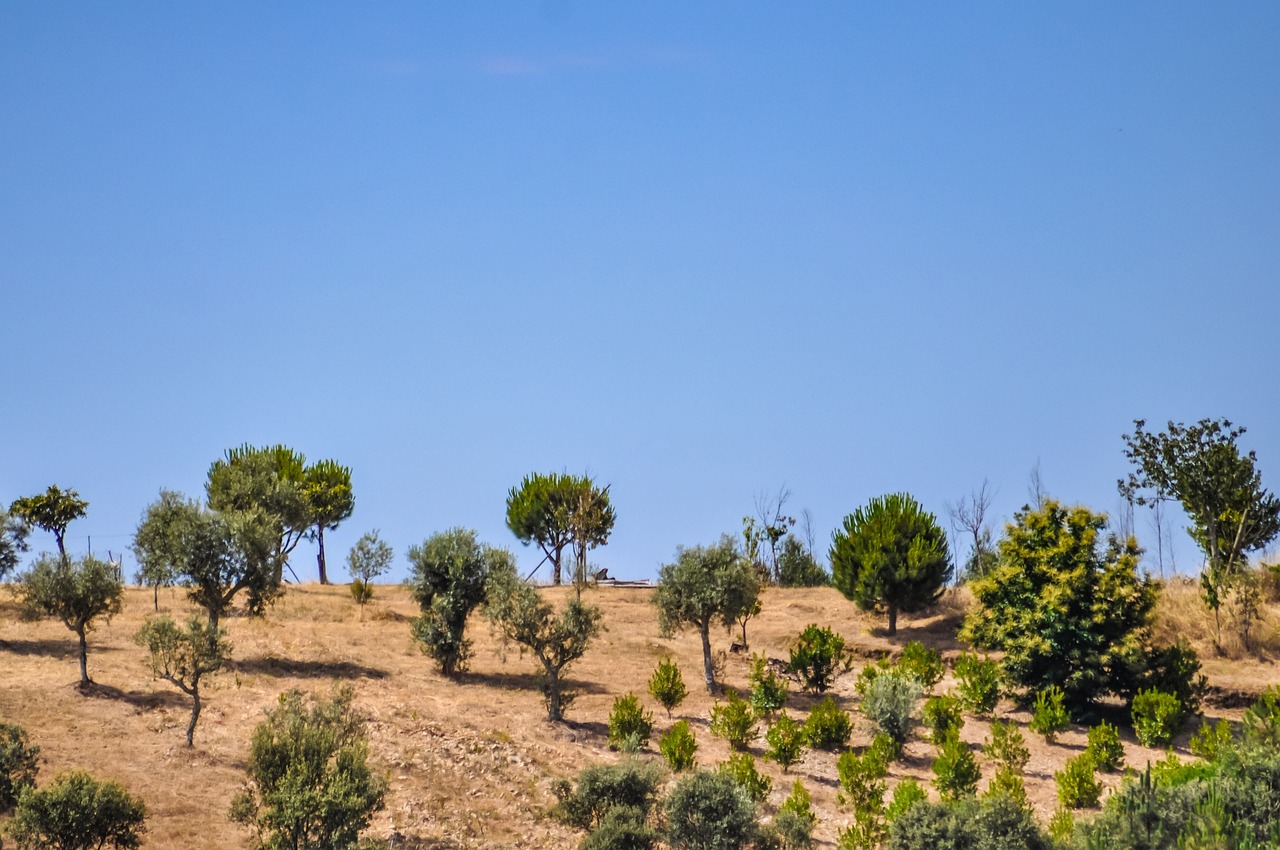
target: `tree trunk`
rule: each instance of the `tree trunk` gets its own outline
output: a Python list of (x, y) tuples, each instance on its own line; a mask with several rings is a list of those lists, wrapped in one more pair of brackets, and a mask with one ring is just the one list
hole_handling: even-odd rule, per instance
[(704, 669), (705, 681), (709, 694), (714, 695), (716, 692), (716, 688), (709, 636), (709, 624), (705, 624), (700, 627), (700, 633), (703, 649)]
[(562, 571), (561, 564), (562, 550), (557, 550), (552, 560), (552, 584), (558, 586), (562, 583)]
[(896, 635), (897, 627), (897, 620), (898, 610), (896, 605), (890, 604), (888, 608), (889, 625), (888, 626), (888, 635), (892, 636)]
[(193, 707), (191, 717), (186, 732), (186, 741), (189, 748), (193, 746), (193, 738), (194, 732), (202, 707), (201, 699), (199, 693), (198, 684), (192, 689)]
[(82, 625), (77, 631), (79, 642), (79, 666), (81, 679), (79, 687), (84, 688), (92, 683), (87, 673), (87, 641), (85, 628)]
[(66, 561), (67, 557), (64, 544), (64, 533), (60, 533), (55, 530), (55, 540), (60, 554), (60, 558), (62, 561)]
[(153, 587), (153, 610), (158, 613), (158, 591), (159, 585), (157, 582)]
[(324, 529), (324, 524), (317, 525), (318, 535), (318, 552), (317, 556), (318, 564), (319, 580), (322, 585), (327, 585), (330, 583), (327, 576), (323, 533)]
[(548, 717), (550, 721), (559, 723), (562, 719), (562, 708), (559, 675), (558, 671), (546, 670), (547, 682)]

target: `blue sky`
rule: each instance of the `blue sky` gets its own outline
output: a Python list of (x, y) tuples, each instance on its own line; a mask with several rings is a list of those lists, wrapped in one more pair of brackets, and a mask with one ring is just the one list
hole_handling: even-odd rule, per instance
[[(72, 548), (120, 551), (161, 487), (200, 495), (208, 465), (231, 445), (279, 443), (353, 467), (357, 513), (328, 539), (331, 563), (370, 527), (402, 551), (435, 531), (462, 524), (536, 562), (503, 525), (505, 492), (530, 470), (589, 472), (611, 485), (619, 518), (612, 542), (593, 558), (620, 576), (649, 577), (677, 548), (736, 532), (758, 493), (789, 486), (794, 510), (810, 509), (820, 542), (855, 508), (885, 491), (908, 490), (938, 514), (986, 478), (997, 491), (993, 516), (1005, 519), (1027, 499), (1027, 476), (1036, 463), (1051, 494), (1111, 512), (1130, 422), (1227, 417), (1243, 425), (1270, 488), (1280, 475), (1274, 336), (1280, 303), (1280, 7), (1273, 3), (604, 4), (549, 2), (518, 4), (0, 3), (0, 356), (6, 385), (0, 425), (0, 502), (57, 484), (78, 489), (92, 508), (68, 533)], [(1195, 549), (1177, 533), (1179, 564), (1195, 568)], [(315, 574), (305, 543), (294, 558), (303, 577)]]

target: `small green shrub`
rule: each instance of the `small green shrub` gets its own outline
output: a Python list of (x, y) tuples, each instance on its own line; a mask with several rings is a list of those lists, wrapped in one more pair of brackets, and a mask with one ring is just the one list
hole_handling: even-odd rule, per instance
[(911, 778), (904, 778), (898, 782), (894, 788), (890, 803), (886, 809), (885, 817), (887, 822), (891, 823), (906, 812), (914, 805), (919, 802), (926, 801), (928, 797), (927, 792), (919, 782)]
[(730, 776), (720, 772), (697, 771), (682, 778), (669, 795), (664, 805), (667, 844), (673, 850), (742, 850), (757, 833), (756, 806), (739, 784)]
[(661, 659), (648, 683), (649, 692), (665, 709), (669, 718), (673, 709), (679, 706), (687, 695), (687, 690), (678, 666), (669, 657)]
[(691, 769), (696, 765), (697, 742), (688, 722), (684, 720), (679, 720), (659, 739), (659, 749), (671, 770), (675, 772), (680, 772)]
[(841, 790), (839, 800), (842, 805), (846, 805), (856, 810), (880, 810), (883, 806), (883, 797), (886, 787), (887, 764), (881, 755), (869, 750), (860, 755), (848, 750), (840, 756), (837, 762), (837, 769)]
[(864, 751), (864, 755), (875, 760), (881, 767), (882, 772), (887, 773), (888, 766), (897, 760), (902, 755), (902, 744), (891, 736), (883, 732), (879, 732), (873, 738), (871, 742)]
[(878, 850), (882, 847), (886, 831), (886, 824), (882, 805), (876, 809), (858, 809), (853, 812), (853, 818), (847, 827), (838, 834), (837, 843), (838, 850)]
[(970, 747), (960, 739), (958, 730), (951, 730), (940, 746), (938, 755), (931, 768), (935, 776), (933, 784), (943, 800), (953, 800), (976, 794), (977, 784), (982, 775)]
[(860, 670), (855, 680), (854, 691), (860, 698), (864, 698), (868, 689), (877, 676), (892, 669), (887, 659), (883, 658), (874, 664), (869, 664)]
[(1064, 706), (1064, 692), (1056, 685), (1037, 693), (1033, 708), (1033, 717), (1029, 725), (1032, 731), (1042, 735), (1047, 742), (1052, 743), (1056, 740), (1057, 735), (1068, 728), (1070, 719)]
[(951, 731), (960, 731), (964, 722), (960, 700), (956, 697), (950, 694), (929, 697), (924, 703), (922, 714), (924, 724), (930, 731), (930, 742), (936, 745), (942, 745)]
[(1062, 770), (1054, 773), (1058, 799), (1062, 806), (1070, 809), (1089, 808), (1097, 806), (1101, 793), (1101, 786), (1096, 777), (1096, 766), (1087, 752), (1067, 760)]
[(48, 787), (38, 790), (28, 787), (21, 794), (8, 830), (20, 850), (45, 850), (52, 847), (61, 850), (98, 850), (102, 848), (136, 848), (140, 846), (140, 834), (145, 831), (146, 808), (142, 800), (129, 794), (121, 785), (108, 781), (99, 782), (86, 773), (75, 771), (58, 777)]
[(806, 741), (811, 748), (833, 751), (838, 750), (846, 746), (853, 729), (852, 718), (848, 712), (840, 708), (834, 697), (828, 696), (812, 709), (805, 723)]
[(826, 692), (837, 675), (848, 670), (851, 665), (851, 660), (843, 637), (828, 628), (822, 628), (810, 623), (798, 637), (791, 649), (788, 669), (794, 674), (799, 676), (804, 689), (811, 692)]
[(1175, 695), (1147, 689), (1134, 696), (1131, 711), (1135, 734), (1144, 746), (1153, 747), (1167, 746), (1172, 740), (1183, 720), (1183, 710)]
[(1230, 722), (1224, 719), (1215, 724), (1211, 724), (1207, 721), (1203, 721), (1197, 733), (1193, 735), (1189, 743), (1189, 748), (1192, 753), (1208, 761), (1216, 761), (1220, 755), (1232, 746), (1233, 740)]
[(628, 752), (634, 752), (643, 748), (649, 741), (652, 731), (652, 714), (641, 705), (637, 696), (631, 693), (615, 698), (608, 720), (608, 740), (611, 747)]
[(1280, 685), (1268, 689), (1245, 711), (1242, 721), (1242, 738), (1246, 744), (1273, 746), (1280, 746)]
[(1059, 807), (1052, 816), (1048, 825), (1048, 834), (1061, 846), (1065, 846), (1070, 843), (1075, 833), (1076, 827), (1074, 816), (1069, 808)]
[(1029, 811), (1008, 798), (997, 796), (980, 798), (967, 797), (955, 802), (919, 802), (891, 824), (884, 850), (1047, 850), (1049, 845)]
[(1113, 772), (1120, 769), (1124, 762), (1124, 750), (1120, 741), (1117, 727), (1102, 720), (1097, 726), (1089, 728), (1087, 735), (1087, 746), (1085, 751), (1092, 759), (1097, 770), (1103, 772)]
[(371, 601), (374, 595), (374, 587), (373, 583), (357, 578), (352, 580), (350, 587), (350, 592), (354, 600), (357, 604), (362, 606)]
[(1130, 693), (1151, 689), (1175, 695), (1184, 711), (1183, 720), (1199, 712), (1203, 695), (1207, 688), (1207, 678), (1200, 673), (1201, 665), (1197, 655), (1185, 639), (1181, 639), (1175, 644), (1148, 650), (1141, 663), (1141, 670)]
[(757, 716), (770, 717), (785, 705), (789, 695), (786, 681), (781, 678), (768, 666), (767, 659), (762, 653), (753, 657), (749, 678), (751, 686), (749, 701)]
[(719, 770), (739, 785), (753, 802), (760, 803), (766, 800), (772, 788), (772, 780), (766, 775), (760, 773), (757, 769), (755, 759), (749, 753), (739, 752), (731, 755), (729, 759), (720, 765)]
[(806, 850), (812, 846), (816, 817), (811, 808), (811, 797), (799, 780), (794, 783), (792, 792), (783, 802), (773, 820), (773, 827), (783, 850)]
[(920, 641), (910, 641), (904, 647), (896, 667), (903, 673), (916, 679), (921, 685), (923, 692), (928, 693), (941, 679), (944, 673), (944, 666), (941, 655), (936, 649), (925, 647)]
[(616, 808), (636, 810), (646, 817), (656, 803), (663, 774), (659, 764), (628, 758), (617, 763), (591, 766), (580, 772), (575, 786), (564, 779), (556, 782), (552, 789), (559, 801), (551, 810), (552, 815), (562, 822), (582, 830), (591, 830), (597, 827), (610, 810)]
[(1005, 766), (1001, 766), (996, 769), (987, 787), (984, 796), (1005, 796), (1019, 805), (1024, 807), (1028, 805), (1024, 779), (1021, 772)]
[(727, 694), (727, 700), (723, 703), (718, 702), (711, 710), (710, 730), (712, 734), (727, 741), (734, 750), (745, 750), (757, 734), (757, 720), (749, 703), (743, 699), (734, 691), (730, 690)]
[(583, 840), (579, 845), (579, 850), (651, 850), (658, 845), (659, 834), (646, 823), (645, 813), (637, 809), (626, 807), (614, 807), (606, 812), (596, 827)]
[(803, 724), (790, 718), (784, 710), (766, 732), (765, 737), (768, 746), (765, 753), (765, 757), (781, 765), (785, 774), (790, 766), (800, 761), (806, 748), (806, 737)]
[(914, 712), (922, 690), (918, 681), (897, 671), (888, 671), (877, 675), (867, 688), (862, 704), (862, 711), (877, 729), (883, 732), (901, 745), (908, 740), (914, 721)]
[(0, 813), (6, 812), (15, 805), (24, 788), (34, 787), (38, 768), (39, 747), (28, 743), (28, 736), (23, 728), (15, 724), (0, 723)]
[(990, 735), (984, 745), (984, 753), (1001, 767), (1021, 774), (1030, 758), (1030, 754), (1021, 731), (1013, 721), (993, 721), (990, 726)]
[(994, 711), (999, 702), (1002, 679), (1002, 673), (999, 663), (989, 658), (982, 658), (965, 652), (955, 661), (955, 671), (958, 681), (957, 691), (961, 701), (965, 708), (979, 715), (988, 716)]

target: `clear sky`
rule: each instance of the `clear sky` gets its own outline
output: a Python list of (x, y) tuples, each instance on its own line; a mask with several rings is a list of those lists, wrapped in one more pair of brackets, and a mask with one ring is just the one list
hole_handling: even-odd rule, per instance
[[(1035, 464), (1053, 496), (1113, 511), (1130, 422), (1226, 417), (1247, 426), (1267, 486), (1280, 482), (1275, 340), (1280, 296), (1280, 3), (1113, 3), (1069, 3), (0, 3), (0, 502), (57, 484), (78, 489), (92, 507), (68, 532), (72, 549), (125, 550), (142, 511), (163, 487), (201, 496), (207, 467), (231, 445), (279, 443), (353, 467), (356, 514), (328, 539), (331, 564), (371, 527), (402, 552), (435, 531), (461, 524), (537, 563), (504, 527), (505, 493), (530, 470), (588, 472), (612, 486), (618, 526), (595, 560), (623, 577), (649, 577), (676, 549), (738, 531), (758, 492), (789, 486), (793, 510), (810, 509), (822, 549), (842, 517), (877, 494), (906, 489), (937, 513), (988, 478), (997, 491), (993, 516), (1007, 519), (1024, 501)], [(1179, 566), (1198, 567), (1194, 547), (1177, 532)], [(315, 576), (312, 550), (304, 543), (294, 561), (304, 578)]]

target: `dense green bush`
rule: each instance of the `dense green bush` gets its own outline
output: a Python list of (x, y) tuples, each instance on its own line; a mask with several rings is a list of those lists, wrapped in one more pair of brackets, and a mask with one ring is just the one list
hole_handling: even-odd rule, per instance
[(811, 623), (799, 634), (790, 651), (789, 671), (800, 677), (803, 688), (811, 692), (826, 692), (836, 676), (848, 670), (852, 662), (843, 637), (828, 628), (821, 628)]
[(928, 800), (928, 794), (924, 787), (917, 781), (911, 778), (904, 778), (895, 785), (890, 802), (886, 809), (885, 816), (887, 822), (891, 823), (910, 809), (914, 804)]
[(765, 738), (768, 745), (765, 753), (765, 757), (780, 764), (785, 774), (790, 766), (800, 761), (806, 749), (806, 737), (803, 724), (791, 718), (783, 711), (766, 731)]
[(960, 699), (949, 694), (929, 697), (924, 703), (922, 717), (924, 724), (930, 731), (930, 742), (936, 745), (942, 745), (951, 731), (958, 731), (963, 727), (964, 721)]
[(1079, 824), (1080, 839), (1083, 847), (1110, 850), (1159, 850), (1178, 847), (1178, 840), (1207, 786), (1199, 781), (1174, 785), (1156, 780), (1150, 769), (1127, 781), (1114, 793), (1109, 795), (1100, 814)]
[(679, 706), (687, 695), (687, 690), (678, 666), (669, 657), (661, 659), (648, 683), (649, 692), (664, 708), (669, 718), (673, 709)]
[(678, 772), (688, 770), (694, 767), (696, 763), (697, 742), (688, 722), (684, 720), (679, 720), (659, 739), (659, 749), (671, 770)]
[(839, 799), (841, 803), (857, 811), (878, 810), (883, 807), (883, 797), (886, 787), (885, 777), (887, 773), (888, 763), (882, 751), (873, 748), (869, 748), (859, 755), (850, 750), (843, 753), (837, 761), (837, 771), (841, 788)]
[(827, 696), (813, 708), (805, 722), (806, 741), (811, 748), (835, 751), (845, 747), (852, 733), (853, 727), (852, 718), (848, 712), (840, 708), (834, 697)]
[(23, 728), (14, 724), (0, 723), (0, 813), (6, 812), (15, 805), (22, 789), (35, 786), (40, 748), (36, 745), (28, 743), (28, 736)]
[(757, 817), (755, 804), (738, 783), (731, 777), (719, 772), (697, 771), (685, 777), (676, 785), (665, 802), (666, 837), (670, 850), (743, 850), (757, 834)]
[(1135, 733), (1138, 739), (1144, 746), (1153, 747), (1167, 746), (1171, 742), (1183, 720), (1183, 710), (1175, 695), (1152, 690), (1139, 692), (1133, 699), (1131, 713)]
[(739, 752), (733, 754), (719, 767), (719, 771), (730, 778), (740, 786), (750, 799), (757, 803), (762, 803), (767, 799), (772, 787), (772, 779), (758, 771), (755, 760), (749, 753)]
[(1055, 742), (1057, 734), (1068, 729), (1070, 719), (1064, 706), (1064, 693), (1060, 688), (1052, 687), (1038, 693), (1033, 706), (1033, 716), (1029, 726), (1031, 730), (1040, 734), (1050, 743)]
[(1096, 767), (1091, 756), (1086, 752), (1067, 760), (1062, 770), (1054, 773), (1059, 802), (1065, 807), (1075, 809), (1097, 806), (1101, 793), (1101, 786), (1096, 777)]
[(969, 797), (955, 803), (925, 801), (917, 803), (892, 822), (884, 850), (1048, 850), (1050, 843), (1041, 832), (1029, 811), (1006, 797), (994, 796), (980, 799)]
[(980, 769), (969, 746), (961, 740), (957, 730), (953, 729), (944, 738), (932, 767), (935, 778), (932, 783), (943, 800), (953, 800), (976, 794), (977, 784), (981, 776)]
[(830, 584), (830, 575), (818, 562), (811, 552), (793, 535), (788, 534), (785, 539), (777, 560), (778, 574), (778, 584), (783, 587), (811, 587), (826, 586)]
[(631, 693), (615, 698), (608, 720), (608, 739), (610, 747), (628, 752), (634, 752), (643, 748), (648, 742), (652, 732), (652, 714), (641, 706), (638, 697)]
[(941, 655), (936, 649), (925, 647), (920, 641), (910, 641), (904, 646), (901, 656), (896, 665), (898, 669), (920, 682), (923, 692), (928, 693), (940, 681), (944, 673), (944, 666)]
[(1086, 752), (1091, 758), (1098, 771), (1105, 772), (1113, 772), (1120, 769), (1124, 762), (1124, 749), (1120, 741), (1117, 727), (1104, 721), (1088, 730)]
[(1133, 680), (1127, 691), (1130, 696), (1142, 690), (1154, 690), (1175, 695), (1184, 711), (1184, 720), (1199, 712), (1203, 695), (1207, 687), (1206, 677), (1200, 673), (1201, 665), (1195, 652), (1183, 638), (1178, 643), (1164, 647), (1146, 648), (1135, 652), (1137, 660), (1129, 662)]
[(979, 715), (990, 715), (998, 705), (1002, 680), (1002, 676), (999, 663), (992, 659), (964, 653), (955, 661), (955, 671), (958, 681), (957, 691), (961, 701), (965, 708)]
[(798, 779), (794, 784), (791, 794), (784, 800), (773, 820), (772, 828), (783, 850), (807, 850), (812, 846), (816, 817), (811, 808), (811, 796)]
[(1030, 758), (1030, 754), (1021, 731), (1013, 721), (993, 721), (990, 726), (990, 735), (984, 747), (984, 753), (1001, 767), (1008, 768), (1021, 773)]
[(895, 670), (891, 670), (877, 675), (867, 688), (862, 704), (862, 711), (875, 727), (900, 744), (908, 740), (914, 721), (914, 714), (922, 689), (917, 680)]
[(613, 807), (604, 814), (599, 823), (580, 843), (579, 850), (650, 850), (657, 845), (659, 834), (647, 824), (644, 811), (627, 807)]
[(8, 829), (19, 850), (99, 850), (103, 848), (136, 848), (140, 846), (140, 836), (145, 830), (146, 808), (142, 800), (129, 794), (121, 785), (110, 781), (99, 782), (86, 773), (77, 771), (57, 777), (48, 787), (38, 790), (30, 786), (23, 789)]
[(553, 816), (564, 823), (582, 830), (591, 830), (597, 827), (611, 809), (618, 808), (639, 811), (644, 819), (653, 808), (658, 798), (658, 790), (663, 778), (662, 770), (656, 763), (627, 758), (615, 764), (605, 764), (588, 767), (578, 775), (576, 785), (564, 780), (556, 782), (552, 789), (558, 800), (552, 811)]
[(754, 655), (749, 675), (749, 682), (751, 686), (749, 701), (757, 716), (770, 717), (786, 704), (788, 697), (788, 689), (786, 681), (777, 675), (768, 665), (767, 659), (764, 654)]
[(726, 702), (718, 702), (711, 710), (710, 730), (712, 734), (726, 740), (734, 750), (744, 750), (757, 735), (757, 720), (749, 703), (738, 695), (736, 691), (728, 690)]
[(1242, 721), (1242, 739), (1246, 744), (1276, 747), (1280, 747), (1280, 686), (1273, 686), (1261, 694), (1259, 698), (1245, 711)]
[(1189, 741), (1189, 748), (1192, 753), (1210, 761), (1214, 761), (1228, 748), (1232, 745), (1233, 737), (1229, 720), (1219, 720), (1217, 724), (1211, 724), (1206, 720), (1202, 724), (1197, 732)]

